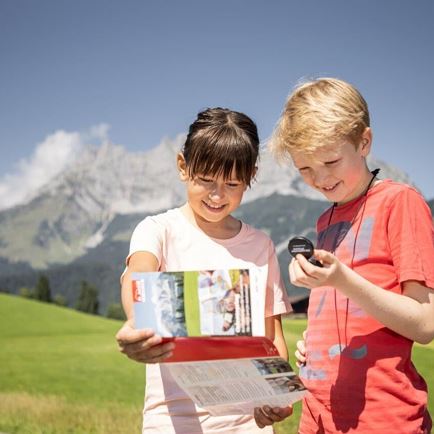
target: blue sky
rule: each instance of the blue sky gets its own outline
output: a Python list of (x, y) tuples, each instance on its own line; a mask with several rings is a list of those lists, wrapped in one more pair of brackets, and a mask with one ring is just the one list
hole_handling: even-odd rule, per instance
[[(69, 139), (71, 148), (77, 142), (96, 140), (103, 136), (133, 151), (144, 150), (157, 145), (165, 136), (173, 137), (185, 131), (199, 110), (209, 106), (224, 106), (245, 112), (257, 122), (263, 141), (269, 136), (290, 90), (300, 79), (321, 76), (337, 76), (355, 84), (367, 99), (371, 112), (374, 135), (373, 155), (407, 172), (428, 199), (434, 198), (434, 141), (431, 130), (434, 119), (433, 99), (434, 95), (434, 4), (431, 0), (405, 1), (384, 0), (346, 1), (263, 1), (252, 0), (186, 1), (2, 0), (0, 4), (0, 120), (0, 191), (13, 178), (15, 182), (44, 156), (41, 145)], [(57, 158), (66, 158), (70, 154), (59, 151)]]

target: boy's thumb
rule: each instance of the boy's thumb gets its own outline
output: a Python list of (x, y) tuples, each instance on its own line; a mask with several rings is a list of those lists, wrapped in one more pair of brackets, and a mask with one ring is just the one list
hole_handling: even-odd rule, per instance
[(314, 254), (315, 258), (323, 263), (325, 263), (329, 264), (333, 262), (334, 255), (327, 251), (323, 250), (319, 250), (315, 249), (314, 252)]

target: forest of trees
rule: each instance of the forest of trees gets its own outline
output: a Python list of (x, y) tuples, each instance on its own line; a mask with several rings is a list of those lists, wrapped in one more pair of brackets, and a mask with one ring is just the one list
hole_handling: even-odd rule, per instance
[[(18, 290), (18, 295), (27, 298), (37, 300), (41, 302), (52, 303), (60, 306), (71, 307), (79, 311), (91, 314), (98, 315), (99, 313), (99, 292), (98, 288), (84, 280), (81, 281), (79, 289), (77, 288), (78, 294), (77, 301), (74, 306), (69, 306), (64, 295), (60, 294), (53, 294), (50, 284), (49, 278), (45, 275), (41, 273), (34, 288), (22, 287)], [(123, 320), (125, 317), (122, 307), (119, 303), (113, 303), (108, 306), (105, 316), (109, 318)]]

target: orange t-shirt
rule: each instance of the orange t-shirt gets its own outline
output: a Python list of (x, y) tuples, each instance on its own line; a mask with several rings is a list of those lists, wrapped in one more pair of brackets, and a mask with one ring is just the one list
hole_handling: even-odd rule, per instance
[[(348, 433), (369, 434), (373, 433), (418, 434), (430, 432), (432, 424), (427, 408), (427, 386), (411, 362), (412, 341), (390, 330), (332, 287), (317, 287), (312, 290), (309, 303), (307, 340), (307, 364), (301, 369), (300, 376), (310, 392), (303, 403), (303, 412), (300, 424), (300, 434), (337, 433)], [(434, 288), (434, 250), (432, 217), (429, 208), (419, 193), (411, 187), (385, 179), (370, 189), (367, 194), (341, 206), (326, 211), (318, 220), (318, 247), (333, 252), (345, 264), (351, 267), (362, 276), (385, 290), (401, 293), (401, 283), (408, 280), (422, 281), (427, 287)]]

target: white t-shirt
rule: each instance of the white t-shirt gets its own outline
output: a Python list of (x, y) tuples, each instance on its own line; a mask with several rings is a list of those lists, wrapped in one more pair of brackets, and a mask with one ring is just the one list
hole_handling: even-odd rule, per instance
[[(292, 311), (282, 282), (274, 246), (270, 238), (263, 232), (243, 223), (240, 231), (235, 237), (223, 240), (211, 238), (189, 222), (180, 209), (177, 208), (155, 216), (148, 217), (138, 224), (132, 235), (127, 263), (133, 253), (141, 251), (151, 252), (158, 259), (160, 271), (178, 271), (258, 267), (267, 277), (267, 284), (265, 296), (265, 317), (286, 313)], [(196, 406), (177, 385), (163, 364), (148, 364), (146, 368), (146, 388), (143, 427), (143, 433), (187, 434), (236, 433), (272, 433), (271, 427), (259, 430), (252, 416), (243, 415), (231, 416), (212, 416), (204, 410)]]

